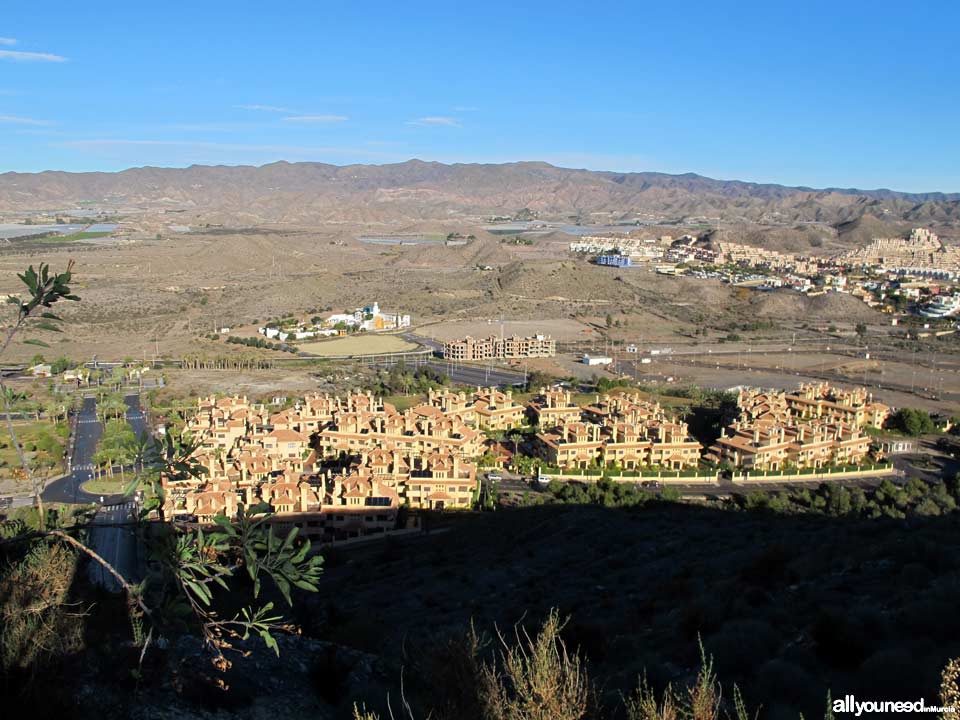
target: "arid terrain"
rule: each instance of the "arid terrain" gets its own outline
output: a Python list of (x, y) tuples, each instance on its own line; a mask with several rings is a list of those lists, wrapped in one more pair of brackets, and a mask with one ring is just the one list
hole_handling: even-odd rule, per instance
[[(96, 353), (105, 358), (180, 357), (191, 352), (212, 355), (240, 352), (235, 347), (203, 337), (218, 328), (262, 323), (271, 318), (333, 310), (341, 312), (375, 300), (385, 309), (411, 314), (415, 326), (427, 325), (426, 334), (444, 339), (463, 334), (499, 333), (499, 320), (523, 321), (510, 332), (543, 332), (564, 340), (582, 339), (589, 324), (602, 324), (607, 313), (624, 317), (621, 335), (668, 341), (693, 323), (721, 328), (733, 319), (758, 318), (790, 324), (801, 316), (825, 322), (881, 321), (879, 315), (852, 297), (837, 296), (812, 298), (783, 294), (746, 294), (720, 282), (659, 276), (646, 269), (615, 270), (595, 266), (568, 253), (569, 236), (538, 238), (534, 247), (505, 245), (492, 237), (480, 237), (463, 247), (377, 246), (363, 244), (342, 231), (274, 231), (263, 229), (240, 233), (175, 235), (120, 244), (72, 244), (41, 251), (18, 252), (15, 243), (0, 255), (0, 292), (18, 292), (16, 273), (30, 263), (49, 262), (55, 268), (75, 259), (76, 288), (83, 301), (62, 310), (68, 323), (63, 335), (43, 336), (55, 353), (83, 359)], [(36, 350), (27, 346), (14, 352), (21, 359), (31, 357)]]
[[(225, 342), (228, 334), (251, 339), (268, 320), (349, 311), (375, 301), (386, 311), (411, 315), (414, 334), (444, 341), (467, 335), (548, 333), (560, 343), (557, 359), (529, 362), (527, 369), (588, 378), (599, 370), (575, 363), (582, 352), (620, 355), (627, 344), (689, 353), (714, 347), (731, 351), (806, 345), (843, 347), (856, 358), (859, 346), (873, 344), (874, 364), (865, 372), (844, 367), (819, 372), (833, 380), (912, 387), (923, 401), (952, 402), (950, 393), (960, 391), (957, 369), (943, 364), (957, 350), (955, 338), (940, 338), (919, 351), (940, 357), (926, 362), (928, 377), (899, 367), (892, 356), (877, 360), (877, 350), (897, 352), (888, 317), (846, 293), (809, 296), (789, 291), (755, 292), (716, 280), (656, 274), (652, 263), (629, 268), (600, 267), (569, 251), (578, 234), (615, 232), (652, 240), (689, 234), (709, 243), (732, 241), (788, 252), (828, 256), (880, 236), (895, 236), (925, 220), (949, 243), (955, 242), (954, 216), (960, 200), (946, 195), (914, 196), (885, 192), (823, 191), (714, 181), (696, 176), (622, 175), (565, 170), (534, 162), (497, 166), (452, 166), (412, 162), (394, 166), (342, 168), (305, 163), (246, 168), (137, 169), (117, 174), (0, 175), (0, 214), (5, 222), (49, 222), (81, 206), (119, 224), (110, 236), (63, 241), (11, 240), (0, 246), (0, 293), (19, 291), (16, 273), (30, 263), (49, 262), (55, 269), (75, 260), (75, 287), (83, 302), (63, 307), (64, 333), (39, 332), (45, 357), (121, 359), (295, 359), (288, 353)], [(691, 382), (727, 387), (749, 381), (780, 384), (819, 377), (813, 370), (793, 375), (774, 359), (757, 360), (753, 370), (695, 361), (688, 356), (672, 364), (663, 359), (627, 372), (647, 381)], [(384, 337), (361, 346), (353, 340), (314, 342), (300, 348), (320, 356), (413, 348), (400, 337)], [(10, 361), (28, 361), (41, 349), (22, 343), (8, 353)], [(314, 385), (304, 369), (290, 388)], [(534, 228), (517, 243), (512, 227)], [(492, 218), (523, 220), (528, 224), (492, 222)], [(868, 329), (862, 339), (853, 332), (861, 325)]]

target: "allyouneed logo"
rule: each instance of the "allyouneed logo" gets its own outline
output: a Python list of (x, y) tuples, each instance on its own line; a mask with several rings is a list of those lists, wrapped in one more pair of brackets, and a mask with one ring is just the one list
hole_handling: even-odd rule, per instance
[(911, 712), (922, 713), (951, 713), (956, 711), (953, 707), (947, 708), (936, 706), (928, 706), (923, 698), (913, 701), (857, 701), (853, 695), (847, 695), (840, 699), (833, 700), (833, 711), (839, 713), (851, 713), (858, 717), (865, 713), (907, 713)]

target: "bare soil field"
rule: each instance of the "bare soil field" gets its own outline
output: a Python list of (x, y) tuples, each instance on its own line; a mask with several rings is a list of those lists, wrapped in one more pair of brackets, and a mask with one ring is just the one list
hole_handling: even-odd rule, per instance
[(416, 350), (418, 346), (405, 340), (401, 337), (396, 335), (374, 334), (359, 334), (328, 340), (301, 344), (297, 346), (303, 352), (322, 357), (362, 356), (371, 355), (378, 355)]
[(166, 370), (167, 386), (157, 394), (162, 398), (177, 397), (182, 398), (204, 396), (212, 394), (243, 395), (250, 397), (260, 397), (273, 393), (291, 395), (301, 395), (317, 390), (320, 383), (309, 368), (295, 367), (280, 367), (266, 370), (237, 371), (207, 370)]

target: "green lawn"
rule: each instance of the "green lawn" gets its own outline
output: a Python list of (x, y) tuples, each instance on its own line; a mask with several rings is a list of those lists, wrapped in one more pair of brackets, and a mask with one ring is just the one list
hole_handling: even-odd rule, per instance
[[(30, 422), (14, 422), (14, 430), (29, 461), (38, 456), (42, 456), (45, 465), (58, 466), (63, 454), (66, 438), (69, 432), (65, 422), (54, 425), (48, 421)], [(0, 477), (11, 477), (14, 470), (20, 467), (20, 462), (10, 436), (4, 428), (0, 435)]]
[(77, 232), (68, 235), (60, 236), (52, 236), (38, 239), (34, 242), (51, 243), (64, 243), (110, 236), (112, 232)]
[(383, 397), (384, 402), (394, 405), (401, 412), (414, 406), (424, 403), (427, 396), (419, 394), (409, 395), (397, 394), (395, 395), (388, 395)]
[[(94, 479), (82, 484), (81, 487), (85, 492), (96, 495), (111, 495), (123, 493), (126, 485), (120, 479), (118, 475), (117, 478), (112, 480), (108, 478)], [(129, 484), (129, 480), (126, 484)]]

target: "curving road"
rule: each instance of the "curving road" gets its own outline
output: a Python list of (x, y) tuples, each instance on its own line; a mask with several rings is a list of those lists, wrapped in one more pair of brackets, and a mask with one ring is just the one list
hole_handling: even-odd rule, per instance
[(88, 503), (97, 502), (100, 498), (83, 491), (80, 486), (92, 477), (93, 471), (92, 459), (103, 430), (96, 411), (97, 406), (95, 397), (84, 397), (82, 406), (75, 418), (74, 433), (68, 453), (70, 472), (62, 478), (51, 483), (43, 490), (42, 497), (45, 502), (74, 503)]
[[(93, 476), (92, 458), (104, 429), (96, 414), (96, 398), (86, 397), (75, 421), (75, 431), (70, 452), (70, 473), (48, 486), (42, 494), (44, 501), (71, 503), (101, 503), (90, 529), (90, 546), (129, 581), (135, 581), (139, 575), (138, 545), (134, 528), (114, 527), (131, 520), (138, 507), (120, 494), (102, 498), (86, 492), (80, 486)], [(137, 435), (149, 431), (137, 394), (125, 397), (127, 406), (126, 419)], [(117, 581), (97, 563), (91, 563), (89, 569), (91, 580), (114, 592), (118, 592), (122, 589)]]

